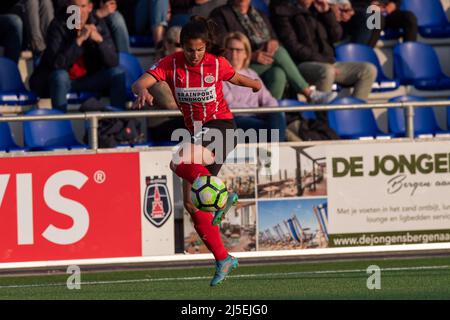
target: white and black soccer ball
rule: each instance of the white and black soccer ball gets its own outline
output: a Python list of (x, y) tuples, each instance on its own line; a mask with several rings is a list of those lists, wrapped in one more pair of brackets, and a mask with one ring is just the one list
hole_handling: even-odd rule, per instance
[(201, 176), (193, 182), (191, 190), (191, 198), (193, 203), (199, 210), (213, 212), (218, 210), (225, 206), (228, 198), (228, 194), (227, 189), (225, 184), (222, 180), (215, 176)]

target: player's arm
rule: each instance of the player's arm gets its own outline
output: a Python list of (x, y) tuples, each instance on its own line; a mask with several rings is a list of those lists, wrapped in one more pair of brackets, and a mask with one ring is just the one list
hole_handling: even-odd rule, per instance
[(241, 86), (248, 87), (253, 89), (253, 93), (259, 91), (262, 87), (261, 81), (260, 81), (256, 79), (252, 79), (244, 75), (242, 75), (236, 72), (233, 77), (229, 80), (228, 81), (233, 84), (236, 85)]
[(154, 77), (147, 73), (144, 73), (132, 86), (132, 92), (138, 96), (134, 103), (134, 107), (139, 109), (143, 108), (146, 104), (153, 105), (153, 96), (149, 93), (148, 89), (157, 83), (157, 81)]

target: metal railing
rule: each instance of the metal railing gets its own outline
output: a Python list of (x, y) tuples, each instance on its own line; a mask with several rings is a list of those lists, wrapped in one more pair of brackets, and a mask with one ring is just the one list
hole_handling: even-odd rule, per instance
[[(414, 108), (419, 107), (441, 107), (450, 106), (450, 100), (444, 101), (413, 101), (389, 103), (361, 104), (323, 105), (305, 105), (281, 107), (281, 106), (272, 107), (244, 108), (232, 109), (233, 114), (247, 113), (257, 114), (261, 113), (284, 112), (315, 111), (323, 111), (353, 109), (374, 109), (401, 108), (405, 108), (405, 115), (406, 137), (414, 140)], [(98, 150), (98, 121), (102, 119), (121, 118), (163, 117), (182, 116), (179, 110), (157, 110), (153, 111), (143, 110), (131, 110), (133, 111), (113, 112), (92, 112), (55, 115), (50, 115), (28, 116), (24, 115), (18, 116), (6, 116), (0, 117), (0, 122), (16, 122), (31, 121), (54, 120), (85, 120), (90, 122), (90, 128), (89, 141), (90, 147), (94, 150)]]

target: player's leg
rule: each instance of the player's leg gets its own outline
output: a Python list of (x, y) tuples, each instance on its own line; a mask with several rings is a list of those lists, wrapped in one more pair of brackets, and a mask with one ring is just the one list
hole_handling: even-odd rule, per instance
[[(207, 124), (209, 128), (213, 128), (219, 130), (221, 134), (222, 140), (222, 144), (215, 147), (221, 148), (221, 150), (214, 150), (222, 155), (222, 161), (215, 161), (211, 164), (206, 167), (210, 172), (213, 176), (217, 176), (219, 173), (223, 163), (227, 157), (235, 148), (237, 143), (235, 138), (234, 131), (236, 128), (235, 122), (232, 120), (215, 120)], [(226, 214), (230, 210), (232, 206), (236, 205), (238, 200), (238, 195), (234, 192), (229, 192), (228, 195), (227, 201), (224, 207), (219, 210), (215, 212), (214, 217), (212, 223), (215, 226), (219, 225)], [(230, 133), (226, 131), (230, 129), (233, 134), (228, 134)], [(232, 141), (228, 141), (229, 139), (233, 139)]]
[(213, 163), (214, 163), (214, 154), (206, 148), (200, 145), (196, 145), (191, 143), (187, 143), (180, 146), (178, 150), (174, 155), (174, 159), (171, 161), (170, 166), (171, 170), (179, 176), (191, 184), (195, 181), (194, 180), (201, 176), (209, 176), (211, 175), (210, 171), (205, 167)]
[(190, 194), (191, 192), (191, 184), (184, 180), (183, 183), (183, 200), (185, 209), (188, 211), (194, 224), (195, 229), (208, 249), (213, 253), (216, 261), (216, 272), (210, 284), (211, 286), (215, 286), (221, 283), (226, 277), (230, 273), (238, 266), (238, 260), (229, 254), (223, 243), (219, 226), (212, 226), (213, 215), (209, 212), (201, 211), (195, 207), (191, 200)]

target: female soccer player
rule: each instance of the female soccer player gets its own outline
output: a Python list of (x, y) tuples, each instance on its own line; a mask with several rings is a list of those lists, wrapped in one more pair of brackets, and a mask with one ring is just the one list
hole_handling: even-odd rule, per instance
[[(178, 150), (178, 161), (171, 160), (170, 167), (179, 177), (183, 178), (183, 188), (184, 206), (191, 216), (196, 230), (209, 250), (213, 253), (216, 261), (216, 272), (210, 284), (214, 286), (220, 284), (231, 271), (237, 267), (238, 263), (236, 258), (228, 254), (223, 244), (218, 226), (224, 214), (237, 200), (237, 194), (230, 193), (225, 207), (215, 213), (214, 218), (210, 212), (205, 212), (196, 208), (191, 201), (190, 193), (191, 185), (195, 179), (201, 176), (217, 175), (223, 163), (216, 163), (215, 154), (206, 148), (211, 142), (202, 140), (202, 145), (193, 144), (211, 129), (220, 130), (225, 141), (226, 135), (226, 130), (234, 130), (236, 126), (233, 117), (223, 96), (222, 89), (222, 81), (228, 81), (234, 84), (251, 88), (256, 92), (260, 90), (262, 86), (261, 82), (236, 73), (227, 60), (221, 56), (223, 50), (216, 44), (213, 22), (202, 17), (194, 16), (183, 28), (180, 35), (180, 41), (183, 51), (175, 53), (164, 58), (154, 65), (133, 84), (133, 92), (138, 96), (135, 105), (140, 109), (147, 103), (152, 105), (152, 98), (148, 91), (157, 81), (165, 81), (169, 86), (177, 104), (183, 115), (185, 124), (192, 137), (191, 143)], [(222, 140), (222, 154), (224, 159), (231, 150), (227, 150), (227, 142)], [(201, 123), (201, 131), (194, 127), (194, 122)], [(235, 147), (234, 140), (231, 144)]]

